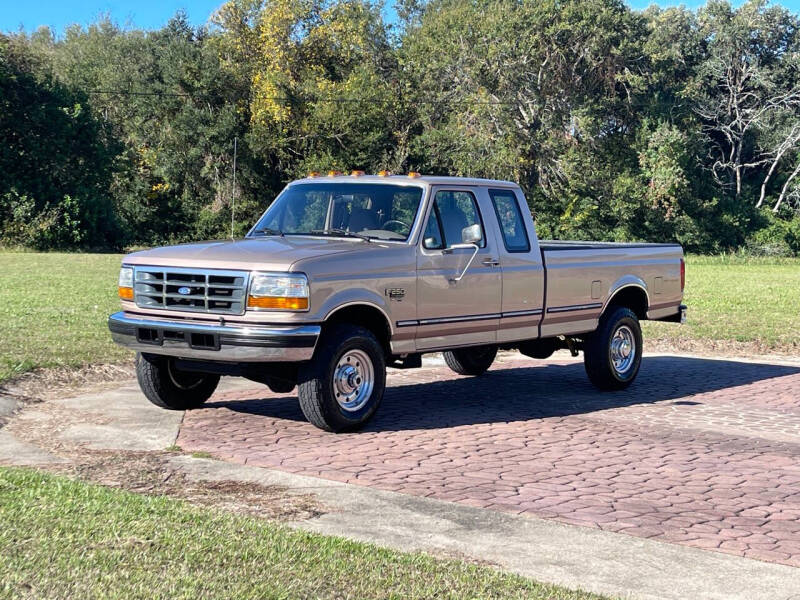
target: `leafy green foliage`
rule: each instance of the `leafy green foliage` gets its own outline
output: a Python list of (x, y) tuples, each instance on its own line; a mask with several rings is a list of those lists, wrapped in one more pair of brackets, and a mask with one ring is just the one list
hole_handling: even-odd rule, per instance
[[(235, 234), (242, 234), (288, 181), (313, 170), (383, 169), (510, 179), (520, 182), (537, 217), (540, 237), (664, 241), (677, 240), (694, 252), (766, 247), (768, 239), (781, 238), (780, 253), (798, 253), (792, 239), (800, 198), (800, 20), (784, 8), (753, 0), (738, 7), (716, 0), (695, 11), (683, 8), (631, 10), (620, 0), (411, 0), (398, 2), (399, 25), (384, 23), (380, 3), (367, 0), (228, 0), (205, 27), (192, 28), (181, 12), (157, 31), (125, 30), (104, 18), (86, 28), (71, 26), (57, 39), (50, 30), (0, 36), (0, 230), (3, 244), (42, 248), (145, 245), (227, 236), (235, 203)], [(233, 180), (234, 138), (237, 142), (235, 185)]]

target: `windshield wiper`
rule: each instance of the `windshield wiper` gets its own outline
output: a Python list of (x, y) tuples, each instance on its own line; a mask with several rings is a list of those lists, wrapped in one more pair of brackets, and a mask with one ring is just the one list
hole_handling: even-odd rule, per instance
[(277, 229), (274, 229), (267, 227), (266, 227), (256, 229), (251, 233), (255, 234), (259, 234), (284, 237), (285, 234), (281, 231)]
[(339, 228), (331, 228), (329, 229), (321, 229), (313, 230), (309, 233), (316, 235), (329, 235), (345, 237), (353, 237), (365, 240), (370, 243), (374, 236), (370, 236), (356, 232), (354, 232)]

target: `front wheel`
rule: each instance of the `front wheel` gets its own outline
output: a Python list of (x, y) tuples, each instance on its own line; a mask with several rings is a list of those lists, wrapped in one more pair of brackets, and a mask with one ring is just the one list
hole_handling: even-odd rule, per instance
[(642, 332), (638, 318), (630, 309), (619, 307), (611, 310), (601, 317), (597, 330), (586, 338), (584, 349), (584, 366), (591, 383), (601, 390), (620, 390), (629, 386), (637, 376), (641, 363), (643, 348)]
[(312, 424), (325, 431), (340, 432), (358, 429), (370, 420), (376, 411), (384, 394), (386, 375), (384, 352), (374, 335), (365, 328), (344, 324), (334, 326), (324, 334), (311, 361), (300, 367), (298, 381), (298, 396), (302, 412)]
[(197, 408), (207, 401), (215, 391), (220, 379), (218, 375), (182, 371), (176, 368), (172, 358), (137, 354), (136, 359), (136, 373), (141, 390), (150, 402), (162, 408), (174, 410), (186, 410)]

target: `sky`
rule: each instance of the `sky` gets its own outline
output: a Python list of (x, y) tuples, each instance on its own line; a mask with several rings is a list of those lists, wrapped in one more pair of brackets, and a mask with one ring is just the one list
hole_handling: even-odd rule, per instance
[[(0, 0), (0, 31), (15, 31), (21, 28), (29, 32), (47, 24), (59, 34), (67, 26), (75, 23), (85, 25), (95, 21), (100, 14), (108, 14), (120, 25), (127, 25), (145, 29), (154, 29), (160, 27), (179, 9), (185, 9), (192, 24), (199, 25), (205, 23), (211, 13), (221, 4), (223, 0)], [(656, 4), (663, 6), (683, 4), (691, 8), (696, 8), (705, 3), (697, 0), (685, 0), (681, 2), (659, 0)], [(800, 12), (800, 0), (782, 0), (778, 2), (795, 12)], [(629, 5), (637, 9), (646, 8), (653, 0), (627, 0)], [(394, 16), (391, 10), (387, 8), (387, 17), (391, 20)], [(740, 4), (741, 0), (734, 0), (734, 4)], [(391, 0), (385, 3), (391, 5)]]

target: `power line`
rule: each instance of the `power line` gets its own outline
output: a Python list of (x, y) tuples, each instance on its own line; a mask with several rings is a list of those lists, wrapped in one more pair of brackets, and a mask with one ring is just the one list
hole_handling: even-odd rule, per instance
[[(193, 94), (182, 92), (166, 92), (119, 90), (90, 90), (85, 93), (92, 95), (150, 96), (157, 97), (176, 97), (197, 99), (212, 97), (207, 94)], [(445, 104), (452, 105), (479, 106), (517, 106), (520, 102), (496, 100), (466, 100), (432, 99), (421, 98), (413, 100), (414, 104), (437, 105)], [(396, 98), (358, 98), (336, 97), (328, 97), (324, 98), (311, 98), (303, 100), (304, 103), (325, 103), (358, 104), (365, 103), (384, 104), (393, 102)], [(279, 102), (288, 102), (289, 98), (277, 96), (266, 96), (261, 99)]]

